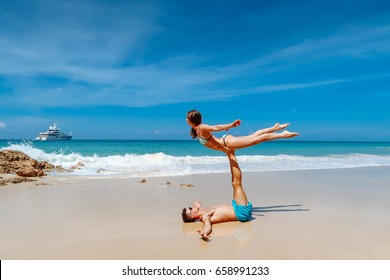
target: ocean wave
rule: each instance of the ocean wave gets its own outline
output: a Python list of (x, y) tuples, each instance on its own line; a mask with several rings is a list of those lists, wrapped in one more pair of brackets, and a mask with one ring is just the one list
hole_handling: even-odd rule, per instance
[[(46, 161), (55, 165), (60, 165), (66, 168), (77, 165), (80, 161), (84, 166), (77, 170), (71, 173), (61, 173), (61, 176), (118, 176), (126, 178), (131, 177), (145, 177), (178, 176), (194, 174), (219, 173), (223, 173), (230, 172), (228, 161), (225, 156), (173, 156), (165, 154), (161, 152), (155, 153), (137, 155), (133, 154), (102, 156), (84, 156), (78, 153), (71, 152), (67, 154), (61, 150), (57, 152), (48, 153), (40, 149), (33, 147), (30, 143), (11, 144), (3, 149), (20, 151), (39, 161)], [(290, 155), (281, 154), (272, 156), (264, 155), (242, 156), (237, 156), (241, 169), (245, 172), (277, 171), (323, 169), (333, 169), (363, 167), (378, 166), (390, 166), (390, 156), (363, 154), (337, 154), (325, 156), (312, 156)], [(52, 173), (55, 177), (59, 173)]]

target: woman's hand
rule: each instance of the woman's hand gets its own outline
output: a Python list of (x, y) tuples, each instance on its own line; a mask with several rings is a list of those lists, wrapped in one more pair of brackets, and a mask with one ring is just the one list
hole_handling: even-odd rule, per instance
[[(241, 123), (242, 122), (238, 119), (239, 120), (236, 120), (230, 124), (230, 128), (236, 127), (240, 125)], [(230, 129), (228, 128), (225, 130), (227, 131)]]

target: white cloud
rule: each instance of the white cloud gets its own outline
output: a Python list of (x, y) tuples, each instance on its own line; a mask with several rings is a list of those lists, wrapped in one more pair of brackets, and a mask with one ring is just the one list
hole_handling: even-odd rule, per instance
[[(46, 1), (44, 4), (29, 8), (26, 13), (31, 12), (30, 19), (27, 24), (23, 24), (15, 10), (13, 16), (17, 20), (10, 20), (9, 16), (3, 19), (0, 11), (0, 25), (14, 32), (0, 33), (0, 53), (4, 54), (5, 59), (0, 62), (0, 73), (7, 75), (36, 75), (45, 74), (60, 75), (76, 79), (84, 79), (84, 76), (88, 77), (88, 70), (95, 69), (94, 73), (107, 69), (122, 62), (124, 56), (139, 54), (148, 38), (160, 29), (154, 22), (155, 15), (159, 12), (157, 8), (151, 4), (131, 2), (114, 5), (88, 1), (73, 4), (60, 1)], [(80, 70), (86, 70), (83, 76), (79, 76)]]
[(304, 75), (300, 75), (300, 79), (293, 83), (283, 80), (285, 75), (292, 75), (289, 71), (295, 67), (305, 65), (303, 71), (310, 72), (312, 64), (331, 58), (342, 57), (366, 57), (377, 53), (390, 54), (389, 26), (347, 26), (338, 32), (327, 37), (314, 40), (307, 39), (303, 42), (262, 55), (256, 59), (244, 62), (237, 61), (233, 64), (226, 66), (215, 64), (210, 60), (207, 67), (193, 66), (205, 58), (192, 54), (169, 57), (165, 60), (147, 64), (142, 60), (143, 50), (161, 30), (157, 19), (161, 12), (152, 2), (130, 3), (125, 7), (94, 2), (71, 4), (74, 2), (48, 1), (43, 8), (35, 10), (35, 17), (26, 24), (18, 20), (4, 25), (4, 29), (16, 32), (0, 34), (0, 73), (9, 81), (14, 93), (7, 98), (7, 104), (11, 106), (17, 104), (42, 107), (106, 105), (145, 106), (173, 103), (224, 99), (240, 95), (316, 87), (358, 79), (353, 77), (321, 78), (317, 80), (306, 80)]
[(0, 121), (0, 129), (4, 129), (6, 127), (5, 123)]

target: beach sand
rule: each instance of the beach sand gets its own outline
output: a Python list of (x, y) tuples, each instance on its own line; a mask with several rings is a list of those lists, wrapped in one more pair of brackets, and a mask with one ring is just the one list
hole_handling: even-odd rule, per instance
[(181, 219), (181, 210), (196, 200), (200, 200), (204, 206), (232, 202), (231, 173), (163, 178), (146, 178), (146, 182), (141, 182), (142, 178), (122, 179), (98, 179), (45, 177), (33, 182), (24, 182), (0, 187), (0, 259), (53, 259), (58, 260), (69, 259), (114, 260), (168, 259), (223, 259), (324, 260), (365, 260), (390, 259), (390, 167), (346, 169), (244, 173), (243, 184), (248, 196), (254, 207), (253, 219), (247, 223), (233, 222), (215, 225), (210, 243), (201, 240), (195, 231), (203, 226), (201, 222), (184, 224)]

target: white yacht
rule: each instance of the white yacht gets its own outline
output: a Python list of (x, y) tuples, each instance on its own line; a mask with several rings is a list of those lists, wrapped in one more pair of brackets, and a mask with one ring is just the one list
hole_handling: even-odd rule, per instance
[(60, 130), (57, 126), (57, 124), (52, 125), (54, 126), (50, 126), (48, 131), (39, 133), (39, 134), (36, 138), (36, 140), (43, 141), (52, 141), (67, 140), (71, 140), (73, 136), (72, 137), (71, 132), (69, 136), (61, 131)]

